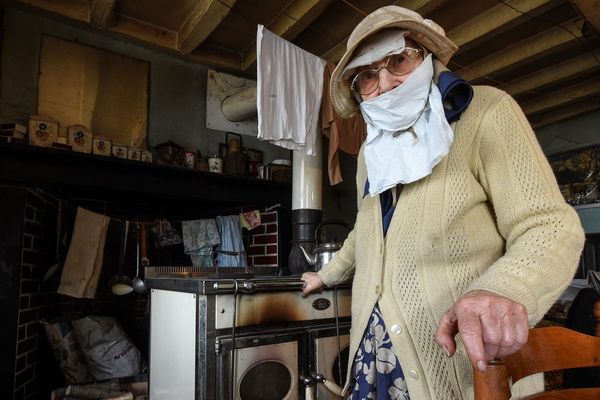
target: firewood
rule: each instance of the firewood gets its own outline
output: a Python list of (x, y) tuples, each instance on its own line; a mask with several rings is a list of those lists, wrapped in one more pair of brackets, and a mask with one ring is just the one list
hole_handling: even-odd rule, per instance
[[(128, 398), (133, 399), (132, 395), (130, 393), (119, 390), (121, 389), (113, 390), (114, 386), (109, 386), (98, 384), (93, 384), (91, 385), (82, 386), (76, 385), (72, 385), (68, 386), (65, 394), (68, 397), (76, 397), (93, 400), (106, 399), (124, 400)], [(122, 397), (129, 395), (131, 397)]]

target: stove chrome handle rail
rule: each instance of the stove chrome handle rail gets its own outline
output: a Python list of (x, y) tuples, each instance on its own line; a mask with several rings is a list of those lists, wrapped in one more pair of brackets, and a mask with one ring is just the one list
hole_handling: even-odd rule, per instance
[(237, 282), (237, 285), (238, 292), (245, 293), (254, 293), (260, 291), (285, 290), (296, 289), (301, 290), (303, 287), (303, 281), (296, 279), (291, 280), (229, 280), (222, 282), (213, 282), (213, 289), (218, 293), (226, 293), (234, 291), (236, 287), (236, 285), (233, 281)]
[(301, 375), (300, 377), (301, 383), (302, 381), (305, 385), (305, 400), (315, 400), (314, 392), (312, 387), (313, 383), (314, 383), (313, 378)]
[(333, 381), (326, 378), (323, 374), (319, 373), (311, 372), (311, 376), (313, 381), (318, 383), (322, 383), (327, 389), (335, 395), (341, 397), (342, 388), (338, 385)]

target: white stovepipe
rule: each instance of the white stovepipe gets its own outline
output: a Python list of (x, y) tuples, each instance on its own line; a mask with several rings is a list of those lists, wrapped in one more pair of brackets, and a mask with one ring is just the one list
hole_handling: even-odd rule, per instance
[(311, 209), (322, 210), (322, 138), (319, 131), (316, 139), (314, 156), (306, 155), (298, 151), (293, 151), (293, 181), (292, 204), (292, 210), (305, 209)]
[(257, 113), (257, 90), (256, 86), (251, 86), (235, 94), (228, 97), (223, 100), (221, 107), (222, 112), (226, 119), (232, 122), (239, 122), (256, 115)]

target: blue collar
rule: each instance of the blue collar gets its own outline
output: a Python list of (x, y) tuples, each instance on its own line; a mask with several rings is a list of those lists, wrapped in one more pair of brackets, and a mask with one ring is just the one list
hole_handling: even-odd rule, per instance
[(445, 71), (440, 74), (437, 87), (439, 88), (444, 106), (445, 116), (449, 123), (459, 120), (462, 113), (469, 105), (473, 97), (473, 90), (471, 86), (468, 82), (457, 75), (449, 71)]

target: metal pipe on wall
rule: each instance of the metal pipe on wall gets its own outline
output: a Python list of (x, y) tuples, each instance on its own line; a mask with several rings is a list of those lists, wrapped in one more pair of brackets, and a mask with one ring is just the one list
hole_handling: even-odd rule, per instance
[(222, 112), (226, 119), (233, 122), (240, 122), (257, 114), (257, 90), (256, 86), (251, 86), (233, 95), (229, 96), (224, 99), (221, 105)]

